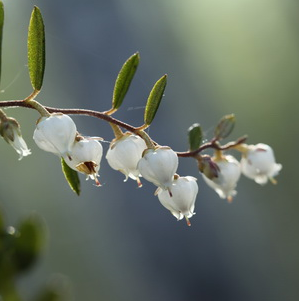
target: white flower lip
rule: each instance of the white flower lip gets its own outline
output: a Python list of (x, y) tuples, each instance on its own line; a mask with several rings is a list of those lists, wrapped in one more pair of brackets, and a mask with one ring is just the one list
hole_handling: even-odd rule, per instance
[(139, 179), (141, 175), (137, 167), (137, 165), (142, 156), (143, 151), (147, 148), (146, 144), (142, 138), (136, 135), (131, 134), (129, 135), (125, 135), (121, 138), (117, 140), (112, 142), (106, 154), (106, 158), (110, 167), (121, 172), (126, 176), (125, 181), (130, 178), (137, 181), (139, 187), (143, 186), (142, 185)]
[(83, 138), (82, 140), (76, 141), (73, 144), (71, 151), (72, 155), (71, 160), (68, 156), (64, 156), (65, 162), (73, 169), (82, 173), (86, 174), (88, 179), (89, 177), (94, 180), (97, 186), (100, 186), (100, 182), (97, 180), (98, 174), (100, 167), (100, 162), (102, 157), (103, 149), (101, 143), (95, 140), (91, 139), (87, 139)]
[(212, 180), (208, 178), (203, 174), (203, 178), (207, 185), (214, 189), (220, 198), (226, 199), (231, 203), (233, 196), (237, 195), (237, 191), (235, 190), (236, 186), (241, 174), (241, 170), (240, 163), (232, 156), (228, 155), (223, 157), (223, 160), (219, 160), (215, 161), (215, 162), (219, 168), (218, 177), (213, 178)]
[(16, 151), (19, 155), (19, 160), (20, 160), (24, 157), (30, 155), (31, 153), (30, 148), (29, 150), (26, 143), (24, 140), (21, 135), (19, 135), (17, 131), (14, 130), (14, 140), (9, 143), (12, 145), (12, 146)]
[(282, 168), (281, 164), (276, 163), (274, 155), (272, 148), (268, 145), (261, 143), (254, 145), (249, 145), (247, 152), (243, 156), (241, 160), (241, 165), (242, 173), (247, 177), (254, 180), (257, 183), (264, 186), (270, 179), (275, 185), (276, 181), (274, 178), (279, 172)]
[(198, 191), (198, 186), (195, 178), (190, 176), (185, 177), (179, 177), (173, 181), (171, 188), (172, 196), (165, 190), (158, 188), (157, 193), (159, 200), (163, 206), (167, 209), (179, 220), (183, 219), (185, 216), (188, 226), (192, 225), (189, 220), (195, 213), (194, 212), (196, 198)]
[(145, 150), (143, 156), (139, 161), (137, 166), (141, 175), (148, 181), (161, 188), (168, 191), (171, 195), (171, 188), (174, 176), (178, 167), (178, 159), (177, 155), (173, 150), (168, 147), (159, 147), (155, 149), (149, 149)]
[(54, 153), (59, 156), (63, 156), (70, 155), (71, 151), (72, 144), (73, 144), (77, 133), (76, 126), (72, 119), (68, 115), (60, 114), (53, 114), (49, 117), (43, 117), (38, 123), (34, 132), (33, 138), (38, 146), (40, 148), (45, 151)]
[(14, 118), (4, 118), (6, 119), (1, 122), (0, 123), (0, 134), (4, 139), (4, 140), (12, 146), (19, 155), (19, 160), (23, 159), (22, 158), (31, 154), (31, 152), (28, 148), (26, 143), (22, 136), (19, 124)]

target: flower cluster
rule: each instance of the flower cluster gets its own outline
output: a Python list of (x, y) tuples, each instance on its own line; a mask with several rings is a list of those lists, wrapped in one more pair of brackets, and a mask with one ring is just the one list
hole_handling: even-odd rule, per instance
[[(83, 174), (95, 181), (96, 186), (101, 186), (98, 180), (101, 160), (103, 155), (103, 148), (98, 137), (85, 137), (79, 134), (75, 122), (66, 114), (88, 115), (104, 120), (111, 125), (115, 138), (111, 142), (105, 158), (112, 169), (119, 171), (125, 175), (125, 182), (130, 178), (137, 182), (138, 187), (142, 187), (141, 177), (157, 186), (155, 194), (163, 206), (167, 209), (179, 220), (185, 218), (188, 225), (191, 225), (189, 219), (194, 215), (195, 203), (198, 192), (198, 186), (195, 178), (191, 176), (180, 177), (177, 173), (179, 161), (178, 157), (190, 157), (197, 160), (199, 169), (207, 185), (214, 189), (220, 198), (227, 199), (230, 203), (236, 194), (237, 182), (242, 174), (259, 184), (263, 185), (269, 181), (276, 183), (275, 177), (283, 166), (276, 163), (272, 148), (266, 144), (248, 145), (244, 143), (247, 138), (243, 137), (221, 146), (220, 141), (228, 137), (234, 128), (235, 122), (234, 114), (224, 116), (214, 129), (214, 136), (210, 141), (203, 143), (202, 129), (197, 122), (188, 129), (189, 151), (179, 153), (174, 151), (169, 146), (161, 146), (150, 138), (145, 131), (153, 122), (163, 96), (167, 81), (167, 74), (163, 75), (154, 85), (149, 94), (144, 111), (144, 124), (138, 128), (110, 116), (119, 109), (128, 90), (137, 68), (140, 57), (138, 52), (129, 57), (120, 70), (115, 82), (112, 98), (111, 108), (107, 111), (102, 112), (82, 109), (62, 109), (45, 107), (36, 100), (36, 96), (40, 93), (43, 83), (45, 64), (45, 34), (41, 11), (35, 6), (31, 15), (28, 32), (28, 59), (29, 75), (33, 90), (31, 94), (22, 100), (1, 101), (0, 107), (23, 107), (35, 109), (41, 116), (37, 123), (33, 138), (39, 148), (60, 157), (64, 174), (72, 190), (78, 194), (80, 193), (80, 183), (77, 171)], [(21, 158), (27, 156), (31, 153), (22, 137), (19, 123), (13, 118), (7, 117), (5, 111), (0, 108), (0, 135), (14, 148)], [(240, 161), (225, 152), (232, 149), (241, 152), (242, 157)], [(214, 150), (214, 157), (201, 152), (209, 148)], [(3, 16), (3, 5), (0, 9)], [(0, 21), (0, 32), (3, 24)], [(121, 129), (127, 129), (126, 134)]]
[[(189, 176), (182, 177), (177, 174), (179, 161), (177, 153), (167, 146), (161, 146), (143, 137), (130, 132), (123, 133), (118, 126), (113, 126), (115, 137), (112, 141), (106, 154), (107, 161), (111, 168), (125, 174), (125, 182), (130, 178), (137, 181), (138, 187), (142, 187), (141, 177), (158, 187), (155, 193), (163, 206), (167, 209), (179, 220), (185, 218), (188, 225), (191, 225), (189, 220), (194, 214), (195, 203), (198, 190), (196, 178)], [(269, 181), (276, 183), (275, 177), (283, 166), (276, 163), (272, 148), (266, 144), (248, 145), (244, 143), (234, 143), (227, 149), (234, 149), (242, 153), (240, 163), (234, 156), (225, 154), (225, 148), (221, 149), (218, 144), (211, 145), (216, 149), (213, 157), (198, 154), (194, 156), (198, 161), (199, 167), (204, 181), (209, 186), (222, 198), (231, 202), (236, 194), (236, 186), (242, 174), (259, 184), (263, 185)], [(98, 180), (100, 165), (103, 153), (103, 148), (100, 142), (101, 138), (81, 136), (77, 131), (74, 121), (67, 115), (60, 113), (54, 113), (39, 119), (32, 137), (40, 149), (50, 152), (62, 158), (71, 169), (84, 174), (95, 181), (96, 185), (101, 186)], [(31, 153), (22, 137), (18, 123), (13, 119), (2, 114), (2, 121), (0, 125), (0, 133), (8, 143), (12, 145), (19, 154), (21, 158)]]
[(141, 176), (158, 187), (156, 193), (162, 205), (166, 208), (179, 220), (185, 217), (187, 222), (190, 226), (189, 218), (194, 214), (194, 209), (195, 201), (198, 190), (195, 177), (179, 177), (176, 173), (178, 166), (178, 156), (173, 150), (168, 147), (157, 146), (153, 148), (148, 148), (144, 140), (139, 136), (127, 133), (119, 138), (112, 141), (106, 156), (107, 161), (112, 168), (125, 174), (127, 180), (129, 177), (137, 181), (139, 187), (142, 186), (140, 180)]
[(97, 178), (103, 151), (102, 146), (97, 140), (99, 138), (87, 138), (80, 136), (77, 132), (76, 126), (73, 120), (69, 116), (62, 114), (53, 114), (48, 117), (43, 117), (38, 122), (33, 137), (38, 147), (45, 151), (53, 153), (64, 159), (68, 166), (74, 170), (82, 173), (86, 175), (95, 181), (96, 185), (100, 186), (100, 183)]
[(185, 177), (181, 177), (176, 174), (178, 166), (178, 156), (173, 150), (168, 147), (160, 147), (160, 146), (153, 149), (146, 149), (143, 154), (143, 156), (139, 161), (137, 166), (141, 174), (145, 179), (158, 187), (155, 194), (158, 195), (158, 198), (162, 205), (167, 209), (179, 220), (185, 217), (188, 225), (191, 226), (189, 219), (191, 217), (195, 214), (194, 212), (195, 202), (198, 191), (198, 187), (195, 178), (189, 176)]
[[(194, 213), (195, 200), (198, 191), (198, 187), (195, 178), (189, 176), (185, 177), (180, 177), (176, 174), (178, 166), (178, 156), (171, 148), (158, 146), (152, 148), (148, 148), (145, 142), (140, 136), (130, 133), (125, 133), (114, 139), (111, 143), (106, 155), (107, 162), (112, 168), (121, 172), (125, 175), (125, 181), (129, 178), (137, 181), (139, 187), (142, 186), (140, 179), (142, 177), (158, 187), (156, 194), (162, 205), (166, 208), (179, 220), (185, 217), (189, 226), (190, 224), (189, 219)], [(103, 150), (101, 143), (93, 138), (89, 138), (81, 137), (77, 132), (76, 125), (69, 116), (61, 114), (53, 114), (48, 117), (41, 118), (37, 124), (33, 137), (36, 143), (42, 150), (53, 153), (63, 158), (68, 166), (74, 170), (85, 174), (96, 182), (97, 185), (101, 185), (97, 179), (101, 161)]]
[(257, 183), (262, 185), (266, 184), (269, 179), (273, 184), (277, 184), (274, 178), (282, 168), (282, 165), (276, 163), (273, 151), (271, 147), (262, 143), (255, 145), (248, 145), (244, 144), (238, 145), (234, 148), (242, 152), (242, 157), (239, 163), (237, 159), (230, 155), (223, 155), (220, 151), (216, 152), (216, 156), (211, 159), (216, 164), (218, 171), (216, 176), (212, 175), (209, 179), (203, 172), (203, 178), (206, 183), (217, 192), (220, 198), (226, 198), (230, 203), (237, 192), (235, 189), (238, 181), (241, 175), (242, 174), (249, 178), (254, 180)]

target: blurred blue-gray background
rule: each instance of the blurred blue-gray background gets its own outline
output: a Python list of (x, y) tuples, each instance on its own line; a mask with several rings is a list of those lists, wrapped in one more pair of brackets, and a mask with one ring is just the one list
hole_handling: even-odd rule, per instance
[[(124, 175), (110, 169), (104, 158), (101, 165), (100, 180), (103, 186), (98, 188), (82, 177), (82, 195), (78, 197), (72, 193), (64, 179), (58, 158), (37, 148), (31, 139), (38, 113), (24, 109), (6, 110), (21, 123), (23, 135), (34, 154), (18, 162), (17, 155), (4, 141), (0, 141), (1, 157), (0, 206), (8, 223), (14, 225), (23, 217), (34, 211), (43, 217), (47, 225), (48, 243), (36, 267), (18, 281), (19, 290), (26, 301), (55, 273), (66, 275), (72, 284), (72, 300), (96, 301), (100, 300), (119, 301), (139, 300), (210, 301), (227, 300), (234, 301), (264, 301), (299, 300), (299, 277), (298, 158), (299, 35), (298, 2), (290, 0), (187, 0), (183, 1), (169, 0), (92, 0), (80, 1), (4, 0), (5, 18), (1, 100), (21, 99), (32, 93), (28, 75), (26, 46), (28, 22), (34, 4), (41, 8), (46, 28), (47, 61), (43, 90), (37, 99), (45, 105), (67, 108), (83, 108), (103, 111), (110, 108), (113, 85), (119, 69), (126, 59), (136, 51), (140, 52), (141, 60), (136, 76), (122, 107), (114, 117), (137, 126), (142, 125), (144, 104), (155, 81), (167, 72), (169, 77), (164, 99), (149, 132), (153, 139), (178, 151), (187, 150), (187, 129), (193, 122), (199, 122), (205, 130), (205, 139), (211, 139), (214, 126), (223, 115), (234, 113), (238, 119), (231, 140), (248, 133), (250, 143), (266, 143), (274, 148), (277, 160), (283, 167), (276, 186), (269, 184), (262, 187), (243, 177), (238, 184), (238, 195), (230, 205), (204, 184), (192, 159), (181, 159), (178, 174), (197, 176), (200, 188), (196, 208), (196, 215), (191, 219), (192, 227), (187, 227), (184, 221), (177, 222), (153, 195), (156, 187), (144, 181), (142, 190), (133, 181), (123, 182)], [(107, 142), (114, 137), (107, 123), (88, 117), (76, 117), (74, 119), (81, 134), (103, 137)], [(104, 143), (105, 152), (110, 144)]]

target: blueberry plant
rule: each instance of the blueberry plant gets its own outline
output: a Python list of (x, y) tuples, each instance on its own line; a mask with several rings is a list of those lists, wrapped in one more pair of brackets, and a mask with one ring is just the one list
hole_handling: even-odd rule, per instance
[[(262, 143), (251, 145), (246, 144), (247, 137), (243, 137), (225, 144), (221, 144), (222, 140), (230, 135), (235, 125), (235, 118), (233, 114), (224, 116), (215, 127), (213, 138), (207, 142), (203, 142), (202, 130), (199, 124), (192, 124), (188, 130), (189, 148), (186, 152), (176, 152), (168, 146), (161, 145), (152, 139), (146, 131), (153, 121), (163, 96), (167, 81), (167, 75), (162, 76), (154, 85), (147, 99), (144, 114), (144, 124), (138, 127), (122, 122), (112, 116), (120, 108), (139, 64), (139, 53), (132, 54), (123, 65), (116, 79), (112, 99), (111, 109), (102, 112), (83, 109), (63, 109), (46, 106), (40, 103), (36, 99), (42, 88), (45, 65), (45, 34), (43, 18), (38, 7), (34, 7), (30, 20), (28, 34), (28, 60), (29, 74), (33, 90), (29, 96), (21, 100), (0, 101), (0, 107), (5, 108), (30, 108), (38, 111), (40, 115), (33, 136), (34, 141), (40, 149), (52, 153), (60, 158), (63, 172), (72, 190), (79, 195), (80, 191), (80, 183), (78, 172), (95, 181), (96, 186), (101, 186), (98, 179), (103, 150), (101, 143), (101, 138), (85, 136), (79, 133), (75, 124), (70, 115), (87, 115), (101, 119), (109, 123), (112, 129), (113, 137), (108, 150), (105, 156), (109, 165), (115, 170), (122, 172), (125, 176), (125, 180), (131, 178), (137, 182), (138, 187), (142, 186), (143, 179), (152, 183), (157, 187), (155, 194), (163, 206), (171, 212), (177, 220), (186, 219), (187, 225), (191, 226), (190, 219), (194, 214), (195, 204), (198, 188), (196, 178), (192, 176), (179, 176), (178, 171), (179, 158), (191, 157), (196, 161), (200, 173), (205, 181), (220, 197), (231, 202), (236, 193), (236, 186), (241, 174), (262, 185), (269, 181), (276, 183), (274, 178), (282, 168), (281, 164), (276, 164), (272, 147)], [(16, 151), (21, 159), (31, 154), (21, 134), (20, 126), (17, 120), (7, 115), (4, 110), (0, 109), (0, 134)], [(233, 149), (242, 153), (240, 162), (228, 152)], [(1, 38), (3, 26), (3, 5), (1, 5)], [(214, 152), (213, 157), (204, 152), (211, 148)]]
[[(282, 168), (281, 164), (277, 164), (271, 147), (262, 143), (251, 145), (246, 144), (247, 136), (224, 144), (220, 142), (229, 136), (235, 126), (235, 118), (233, 114), (224, 116), (215, 127), (213, 138), (209, 141), (203, 142), (202, 128), (197, 123), (190, 126), (188, 130), (189, 149), (184, 152), (178, 152), (153, 140), (146, 131), (153, 121), (163, 96), (167, 81), (167, 75), (162, 76), (154, 85), (147, 99), (144, 115), (144, 125), (137, 127), (123, 122), (111, 116), (121, 107), (139, 63), (139, 53), (132, 54), (123, 65), (116, 79), (112, 99), (111, 109), (102, 112), (83, 109), (63, 109), (46, 106), (35, 100), (42, 88), (45, 65), (45, 35), (43, 18), (38, 7), (34, 7), (30, 18), (28, 34), (28, 59), (29, 75), (33, 90), (29, 96), (21, 100), (10, 100), (0, 101), (0, 134), (6, 142), (13, 147), (21, 159), (31, 154), (22, 136), (20, 126), (17, 120), (7, 115), (3, 108), (27, 108), (36, 110), (40, 115), (33, 134), (33, 138), (38, 147), (57, 156), (61, 161), (63, 173), (70, 187), (76, 194), (80, 195), (80, 182), (78, 173), (82, 173), (94, 181), (97, 186), (101, 186), (98, 178), (103, 152), (100, 138), (81, 135), (70, 115), (85, 115), (101, 119), (109, 123), (113, 133), (110, 145), (105, 157), (111, 168), (124, 174), (125, 180), (132, 179), (136, 181), (138, 187), (142, 187), (143, 179), (150, 182), (157, 187), (155, 194), (163, 206), (178, 220), (185, 218), (189, 227), (191, 224), (189, 219), (194, 215), (195, 205), (198, 189), (196, 178), (192, 176), (179, 176), (178, 171), (179, 158), (193, 158), (198, 166), (199, 172), (208, 186), (215, 190), (219, 197), (231, 202), (236, 194), (236, 187), (241, 174), (261, 185), (266, 184), (269, 180), (275, 184), (275, 177)], [(13, 301), (21, 300), (15, 288), (14, 282), (17, 276), (25, 271), (33, 265), (42, 247), (44, 234), (41, 219), (32, 215), (15, 228), (11, 226), (6, 227), (0, 211), (0, 300)], [(62, 294), (56, 286), (50, 285), (44, 289), (36, 297), (36, 301), (59, 300)], [(1, 66), (1, 49), (4, 15), (3, 4), (0, 0), (0, 68)], [(231, 149), (241, 153), (240, 161), (230, 154)], [(205, 150), (213, 150), (213, 156), (207, 154)]]

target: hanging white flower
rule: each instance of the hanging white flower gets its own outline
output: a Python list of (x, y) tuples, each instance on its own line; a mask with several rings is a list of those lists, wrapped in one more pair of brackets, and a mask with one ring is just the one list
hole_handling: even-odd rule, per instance
[(37, 124), (36, 128), (34, 132), (33, 138), (38, 146), (40, 148), (45, 151), (54, 153), (59, 156), (71, 156), (71, 149), (75, 139), (77, 133), (76, 126), (74, 122), (68, 115), (60, 114), (53, 114), (48, 117), (42, 117)]
[(216, 163), (219, 169), (218, 172), (218, 176), (211, 179), (207, 178), (204, 174), (202, 174), (203, 178), (207, 185), (214, 189), (220, 198), (227, 199), (230, 203), (235, 195), (236, 195), (237, 191), (235, 190), (236, 186), (241, 174), (241, 170), (240, 163), (232, 156), (228, 155), (224, 156), (224, 155), (219, 158), (212, 158), (213, 162)]
[(100, 163), (103, 153), (103, 149), (101, 143), (91, 138), (89, 139), (83, 138), (82, 140), (76, 141), (73, 144), (71, 151), (72, 155), (70, 159), (69, 156), (64, 156), (65, 162), (73, 169), (87, 175), (87, 179), (90, 178), (95, 181), (96, 185), (100, 187), (100, 183), (97, 178), (99, 176), (98, 172), (100, 168)]
[(171, 148), (167, 147), (159, 147), (154, 149), (148, 149), (144, 151), (143, 156), (139, 161), (137, 167), (140, 173), (146, 180), (163, 189), (168, 191), (171, 196), (171, 189), (173, 178), (178, 166), (178, 159), (177, 155)]
[(268, 145), (261, 143), (254, 145), (247, 145), (247, 151), (244, 152), (241, 161), (241, 165), (242, 173), (247, 177), (254, 180), (257, 183), (263, 185), (267, 183), (269, 178), (274, 185), (277, 182), (274, 178), (279, 172), (282, 168), (282, 165), (276, 163), (274, 155), (272, 148)]
[(196, 198), (198, 191), (197, 179), (191, 176), (181, 177), (176, 176), (172, 183), (171, 188), (172, 196), (165, 190), (158, 188), (157, 193), (159, 200), (163, 206), (167, 209), (179, 220), (185, 218), (189, 227), (191, 224), (189, 220), (194, 214), (194, 210)]
[(19, 155), (19, 160), (23, 159), (22, 158), (31, 154), (31, 152), (28, 148), (27, 145), (22, 136), (19, 124), (18, 123), (15, 119), (11, 118), (8, 118), (0, 124), (0, 133), (4, 140), (12, 146)]
[(142, 138), (136, 135), (127, 133), (122, 138), (116, 139), (112, 141), (106, 155), (106, 158), (111, 168), (112, 168), (121, 172), (125, 175), (125, 182), (129, 178), (137, 181), (139, 187), (143, 186), (142, 185), (139, 179), (141, 175), (137, 167), (137, 165), (142, 156), (143, 151), (147, 148), (146, 144)]

